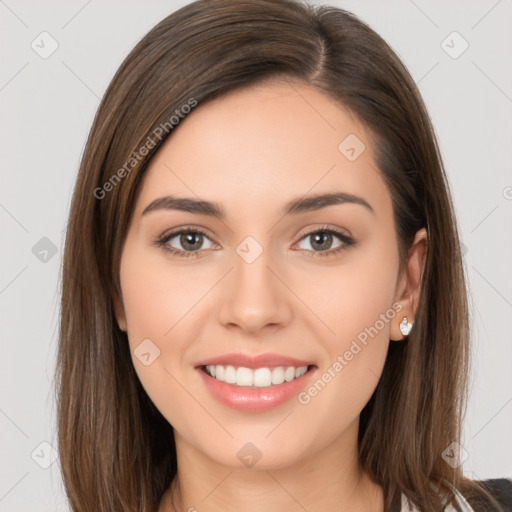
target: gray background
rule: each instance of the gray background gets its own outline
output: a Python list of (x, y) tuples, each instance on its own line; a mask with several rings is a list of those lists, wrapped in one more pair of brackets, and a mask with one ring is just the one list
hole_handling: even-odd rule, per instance
[[(67, 511), (58, 462), (53, 462), (55, 442), (53, 373), (59, 312), (59, 273), (67, 212), (81, 154), (99, 100), (117, 67), (134, 44), (158, 21), (186, 3), (166, 0), (136, 1), (0, 1), (0, 38), (1, 164), (0, 215), (2, 242), (0, 269), (1, 337), (0, 380), (0, 511)], [(330, 1), (357, 14), (385, 38), (405, 62), (421, 90), (435, 124), (451, 185), (465, 251), (465, 259), (472, 296), (473, 360), (470, 402), (464, 428), (464, 473), (474, 478), (512, 477), (512, 339), (511, 217), (512, 201), (511, 145), (512, 139), (511, 0), (453, 1), (400, 0), (386, 1)], [(57, 50), (45, 60), (31, 46), (32, 42), (39, 52), (51, 50), (52, 38), (59, 44)], [(460, 55), (466, 40), (470, 47)], [(45, 30), (52, 36), (39, 36)]]

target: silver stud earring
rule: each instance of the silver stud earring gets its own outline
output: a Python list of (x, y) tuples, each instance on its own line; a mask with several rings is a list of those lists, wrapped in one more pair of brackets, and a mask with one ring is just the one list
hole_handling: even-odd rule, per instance
[(406, 317), (405, 316), (400, 324), (400, 330), (403, 335), (406, 336), (410, 333), (412, 327), (414, 322), (408, 322)]

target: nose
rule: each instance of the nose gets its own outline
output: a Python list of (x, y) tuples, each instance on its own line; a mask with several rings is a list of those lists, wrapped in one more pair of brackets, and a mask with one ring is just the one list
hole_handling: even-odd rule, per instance
[(272, 329), (282, 328), (288, 324), (292, 317), (292, 305), (293, 295), (286, 286), (286, 280), (278, 269), (278, 265), (271, 259), (270, 251), (265, 250), (253, 261), (249, 258), (245, 258), (243, 252), (233, 254), (233, 270), (227, 275), (223, 292), (223, 298), (219, 312), (219, 320), (222, 325), (229, 328), (237, 327), (246, 333), (254, 335)]

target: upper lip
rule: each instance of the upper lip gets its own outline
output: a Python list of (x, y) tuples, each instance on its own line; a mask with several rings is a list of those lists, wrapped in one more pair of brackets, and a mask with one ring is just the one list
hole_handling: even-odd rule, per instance
[(265, 367), (278, 367), (280, 366), (287, 367), (291, 366), (298, 367), (313, 365), (311, 361), (300, 360), (292, 357), (270, 353), (255, 355), (251, 355), (239, 353), (232, 353), (223, 355), (198, 362), (196, 367), (211, 365), (221, 365), (225, 366), (229, 365), (237, 367), (245, 367), (255, 369)]

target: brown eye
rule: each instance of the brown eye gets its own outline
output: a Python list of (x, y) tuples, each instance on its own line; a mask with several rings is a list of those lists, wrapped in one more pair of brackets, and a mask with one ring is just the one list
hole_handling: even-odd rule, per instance
[(310, 240), (310, 244), (313, 249), (322, 251), (330, 249), (333, 243), (333, 235), (324, 231), (320, 231), (322, 232), (317, 232), (308, 236), (309, 240)]
[(199, 250), (202, 246), (204, 234), (203, 236), (201, 233), (193, 232), (187, 232), (179, 235), (179, 242), (185, 250)]
[[(205, 233), (198, 229), (188, 229), (184, 230), (176, 231), (165, 236), (158, 240), (158, 245), (163, 247), (165, 250), (177, 255), (186, 257), (191, 256), (195, 256), (202, 250), (212, 248), (214, 244)], [(211, 245), (208, 247), (204, 247), (205, 241), (209, 241)]]
[[(347, 236), (331, 228), (322, 228), (308, 233), (301, 238), (301, 242), (304, 240), (308, 242), (309, 247), (301, 247), (304, 249), (313, 253), (314, 256), (328, 256), (339, 252), (355, 244), (354, 240)], [(338, 242), (336, 244), (336, 238)]]

